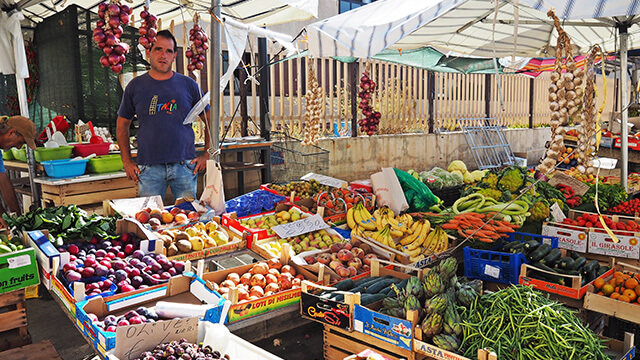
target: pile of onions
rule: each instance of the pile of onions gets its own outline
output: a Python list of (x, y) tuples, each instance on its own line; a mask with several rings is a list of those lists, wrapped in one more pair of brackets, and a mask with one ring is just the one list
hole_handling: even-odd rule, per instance
[(119, 40), (123, 32), (122, 26), (129, 23), (132, 10), (129, 6), (122, 4), (117, 0), (111, 0), (109, 3), (103, 2), (98, 5), (98, 15), (100, 19), (97, 22), (96, 27), (93, 31), (93, 39), (99, 47), (103, 50), (105, 55), (100, 58), (100, 62), (103, 67), (109, 67), (113, 72), (120, 73), (126, 59), (125, 55), (129, 52), (129, 45)]
[(358, 106), (362, 111), (364, 117), (357, 122), (360, 126), (360, 130), (370, 136), (376, 133), (378, 129), (378, 125), (380, 121), (381, 113), (375, 110), (371, 105), (372, 97), (375, 92), (376, 87), (376, 83), (370, 79), (368, 70), (365, 70), (361, 79), (360, 86), (361, 90), (358, 95), (360, 99), (360, 103)]
[(153, 44), (156, 40), (157, 30), (157, 17), (149, 13), (146, 6), (145, 6), (143, 10), (141, 11), (140, 16), (143, 20), (141, 25), (138, 31), (140, 36), (139, 40), (139, 44), (143, 46), (145, 49), (150, 50)]
[(205, 54), (208, 47), (208, 38), (206, 34), (198, 23), (198, 18), (197, 14), (194, 18), (194, 23), (193, 28), (189, 31), (191, 46), (186, 50), (185, 55), (189, 62), (187, 66), (188, 71), (201, 70), (204, 66), (206, 59)]
[(320, 119), (322, 113), (323, 99), (322, 92), (317, 79), (312, 63), (309, 63), (308, 81), (309, 87), (305, 96), (306, 101), (305, 110), (305, 119), (303, 131), (304, 137), (301, 144), (304, 146), (313, 145), (317, 145), (319, 139)]

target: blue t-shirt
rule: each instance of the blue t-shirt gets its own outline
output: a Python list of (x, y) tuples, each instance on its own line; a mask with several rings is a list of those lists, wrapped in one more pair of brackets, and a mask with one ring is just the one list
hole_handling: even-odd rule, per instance
[(5, 173), (6, 171), (4, 165), (3, 159), (1, 155), (0, 158), (0, 173)]
[(174, 72), (173, 76), (166, 80), (155, 80), (148, 73), (132, 79), (125, 89), (120, 107), (117, 114), (126, 119), (131, 119), (137, 114), (139, 125), (137, 140), (138, 146), (137, 161), (138, 165), (148, 165), (178, 162), (195, 158), (194, 132), (191, 124), (183, 125), (184, 120), (191, 109), (200, 99), (202, 94), (194, 80), (186, 76)]

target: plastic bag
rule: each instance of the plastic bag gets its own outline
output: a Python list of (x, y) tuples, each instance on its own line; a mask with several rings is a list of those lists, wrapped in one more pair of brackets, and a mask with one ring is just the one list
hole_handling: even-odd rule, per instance
[(394, 168), (394, 170), (404, 192), (405, 197), (409, 205), (408, 212), (428, 212), (432, 206), (440, 203), (440, 199), (432, 193), (430, 189), (423, 183), (404, 171)]
[(227, 201), (225, 205), (227, 212), (236, 212), (237, 216), (240, 217), (248, 216), (264, 212), (273, 210), (276, 204), (287, 199), (283, 196), (277, 195), (265, 190), (261, 190), (259, 189), (232, 199)]

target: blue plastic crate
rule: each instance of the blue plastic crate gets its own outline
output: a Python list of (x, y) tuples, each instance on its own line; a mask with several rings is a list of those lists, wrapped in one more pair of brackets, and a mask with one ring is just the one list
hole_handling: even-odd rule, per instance
[[(519, 280), (520, 268), (523, 263), (529, 263), (522, 253), (508, 253), (495, 251), (498, 247), (491, 250), (481, 250), (465, 247), (464, 250), (464, 259), (465, 277), (507, 284), (518, 284)], [(558, 238), (554, 236), (548, 236), (516, 232), (512, 232), (504, 242), (511, 242), (513, 241), (524, 242), (532, 240), (537, 240), (551, 245), (551, 248), (558, 248)]]
[(80, 159), (76, 160), (70, 159), (65, 159), (61, 160), (57, 160), (43, 161), (42, 164), (48, 176), (52, 177), (61, 178), (67, 178), (79, 176), (85, 173), (87, 162), (88, 164), (88, 159)]

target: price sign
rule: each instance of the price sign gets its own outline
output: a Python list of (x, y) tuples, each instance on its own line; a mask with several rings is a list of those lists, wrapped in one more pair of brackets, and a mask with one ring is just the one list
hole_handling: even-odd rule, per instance
[(562, 222), (566, 217), (560, 208), (558, 204), (554, 202), (552, 206), (550, 208), (554, 221), (555, 222)]
[(484, 274), (491, 277), (498, 279), (500, 276), (500, 268), (489, 265), (486, 265), (484, 270)]
[(315, 214), (315, 215), (302, 219), (289, 223), (279, 225), (272, 228), (272, 229), (279, 237), (284, 238), (294, 237), (300, 235), (311, 232), (323, 229), (329, 228), (329, 225), (326, 224), (323, 219), (319, 214)]
[(585, 194), (589, 190), (590, 186), (578, 180), (573, 177), (560, 172), (556, 171), (553, 177), (549, 180), (549, 184), (555, 186), (559, 184), (567, 185), (573, 189), (576, 195), (581, 196)]
[(301, 180), (309, 180), (313, 179), (317, 180), (320, 184), (329, 186), (337, 188), (345, 188), (349, 185), (346, 181), (331, 177), (319, 174), (309, 173), (301, 177)]

